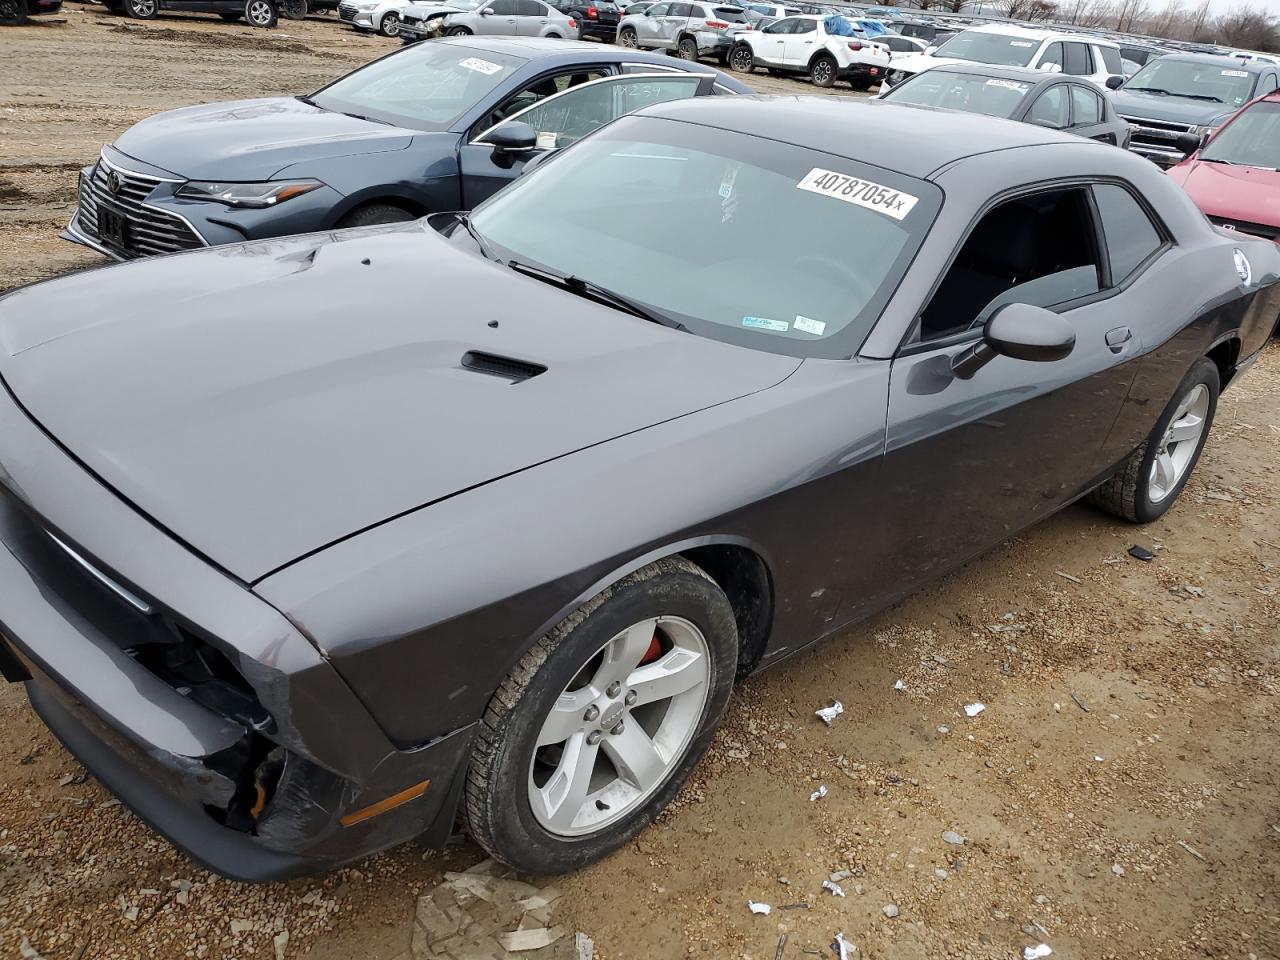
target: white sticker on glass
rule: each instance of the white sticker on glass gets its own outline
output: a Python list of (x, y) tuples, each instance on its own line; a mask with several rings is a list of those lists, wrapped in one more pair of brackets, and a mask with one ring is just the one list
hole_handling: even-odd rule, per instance
[(1015, 90), (1021, 92), (1027, 90), (1029, 85), (1021, 82), (1010, 80), (995, 78), (987, 80), (985, 85), (1005, 88)]
[(789, 329), (789, 325), (786, 321), (782, 321), (766, 318), (750, 316), (744, 316), (741, 322), (742, 326), (755, 329), (765, 330), (773, 332), (785, 332)]
[(557, 148), (558, 134), (554, 132), (538, 132), (536, 138), (536, 145), (537, 149), (548, 150), (553, 150)]
[(1225, 69), (1221, 71), (1221, 75), (1227, 77), (1247, 78), (1250, 74), (1246, 71), (1236, 70), (1227, 70)]
[(1021, 48), (1028, 48), (1037, 46), (1037, 42), (1027, 41), (1021, 41), (1015, 40), (1010, 43), (1011, 46)]
[(487, 75), (492, 75), (499, 72), (504, 68), (500, 65), (480, 58), (471, 57), (460, 61), (459, 65), (467, 69)]
[(915, 196), (869, 181), (821, 168), (812, 168), (798, 184), (797, 188), (857, 205), (876, 211), (897, 220), (903, 220), (911, 211), (919, 199)]
[(801, 315), (796, 315), (793, 326), (795, 330), (811, 334), (817, 336), (821, 336), (824, 334), (826, 323), (822, 321), (815, 320)]

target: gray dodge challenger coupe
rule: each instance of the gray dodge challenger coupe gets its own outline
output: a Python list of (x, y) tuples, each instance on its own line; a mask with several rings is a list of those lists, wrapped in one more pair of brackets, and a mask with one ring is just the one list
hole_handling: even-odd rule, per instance
[[(648, 107), (551, 156), (471, 214), (272, 240), (110, 266), (18, 289), (0, 299), (0, 614), (4, 671), (76, 757), (145, 820), (215, 872), (256, 881), (326, 868), (415, 837), (441, 844), (461, 811), (472, 835), (499, 859), (534, 873), (572, 870), (611, 852), (654, 820), (702, 756), (735, 682), (853, 624), (1082, 496), (1132, 522), (1156, 519), (1178, 498), (1209, 432), (1219, 395), (1256, 356), (1277, 321), (1280, 253), (1272, 243), (1217, 231), (1153, 164), (1120, 150), (1013, 121), (863, 101), (702, 97)], [(747, 239), (786, 236), (786, 257)]]

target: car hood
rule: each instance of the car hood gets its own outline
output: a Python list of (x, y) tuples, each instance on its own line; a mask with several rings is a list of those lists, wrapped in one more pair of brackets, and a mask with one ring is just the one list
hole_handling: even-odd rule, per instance
[[(339, 539), (425, 505), (586, 447), (767, 388), (793, 373), (799, 359), (728, 345), (650, 323), (516, 273), (456, 247), (421, 222), (252, 243), (102, 268), (16, 290), (0, 300), (0, 374), (24, 409), (74, 457), (148, 517), (232, 574), (249, 583)], [(473, 351), (546, 368), (522, 383), (465, 366), (463, 356)]]
[(1122, 88), (1111, 93), (1116, 112), (1129, 117), (1195, 125), (1210, 125), (1230, 115), (1232, 109), (1224, 104), (1165, 95), (1127, 91)]
[(1229, 219), (1280, 227), (1280, 172), (1256, 167), (1205, 162), (1192, 158), (1170, 170), (1169, 175), (1181, 184), (1199, 208), (1207, 215)]
[(952, 58), (941, 58), (930, 54), (917, 53), (899, 57), (893, 61), (893, 69), (912, 73), (916, 73), (943, 65), (952, 65), (963, 62)]
[(401, 4), (406, 14), (423, 19), (442, 14), (461, 12), (458, 7), (445, 4), (411, 3)]
[(266, 180), (287, 166), (310, 160), (340, 157), (405, 149), (413, 139), (412, 131), (314, 107), (294, 98), (270, 98), (197, 106), (160, 113), (136, 124), (115, 140), (114, 147), (123, 154), (186, 179), (243, 181)]

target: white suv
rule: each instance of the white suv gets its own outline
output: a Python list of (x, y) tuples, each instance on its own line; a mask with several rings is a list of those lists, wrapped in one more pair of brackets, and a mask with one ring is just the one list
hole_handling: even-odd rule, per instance
[[(1006, 66), (1020, 66), (1083, 77), (1102, 87), (1118, 85), (1123, 79), (1120, 49), (1115, 42), (1098, 37), (1000, 24), (981, 26), (963, 31), (949, 38), (934, 53), (902, 57), (895, 60), (882, 89), (882, 94), (910, 76), (939, 65), (974, 62)], [(1108, 83), (1112, 76), (1120, 79)]]
[(735, 43), (729, 54), (728, 65), (734, 71), (750, 73), (759, 65), (774, 71), (806, 73), (814, 84), (821, 87), (830, 87), (838, 80), (846, 80), (856, 89), (865, 89), (872, 84), (881, 81), (889, 65), (890, 55), (887, 45), (858, 36), (837, 36), (826, 31), (823, 16), (794, 16), (773, 22), (759, 31), (737, 33), (734, 38)]

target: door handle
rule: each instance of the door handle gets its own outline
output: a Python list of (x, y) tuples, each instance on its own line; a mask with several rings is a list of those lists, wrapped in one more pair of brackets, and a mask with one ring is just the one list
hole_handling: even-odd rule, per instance
[(1126, 326), (1121, 326), (1108, 331), (1105, 336), (1106, 342), (1110, 350), (1114, 353), (1121, 353), (1133, 337), (1132, 331)]

